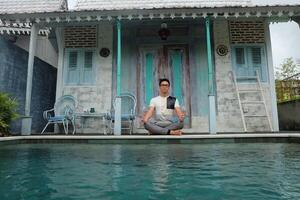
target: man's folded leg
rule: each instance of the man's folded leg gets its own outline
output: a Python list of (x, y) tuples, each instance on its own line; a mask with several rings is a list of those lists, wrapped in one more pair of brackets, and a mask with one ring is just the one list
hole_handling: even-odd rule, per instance
[(153, 120), (150, 120), (144, 124), (145, 129), (148, 130), (151, 134), (168, 135), (166, 134), (177, 135), (181, 135), (182, 132), (180, 131), (179, 130), (183, 128), (184, 124), (183, 122), (175, 122), (165, 127), (159, 126), (157, 122)]
[(182, 122), (175, 122), (170, 125), (164, 128), (167, 128), (169, 130), (178, 130), (183, 129), (184, 125), (184, 123)]
[(148, 122), (144, 123), (144, 125), (145, 129), (149, 131), (152, 134), (166, 135), (170, 133), (170, 130), (167, 128), (159, 126), (154, 122), (150, 120)]

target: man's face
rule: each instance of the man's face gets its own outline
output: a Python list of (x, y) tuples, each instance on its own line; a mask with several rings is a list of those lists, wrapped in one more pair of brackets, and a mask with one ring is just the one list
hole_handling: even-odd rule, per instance
[(170, 86), (168, 82), (166, 81), (164, 81), (160, 83), (160, 92), (164, 94), (168, 93), (169, 91), (169, 86)]

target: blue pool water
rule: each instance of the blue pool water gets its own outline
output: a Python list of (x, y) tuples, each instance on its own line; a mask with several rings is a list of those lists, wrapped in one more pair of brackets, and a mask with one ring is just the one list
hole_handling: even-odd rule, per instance
[(62, 200), (75, 199), (125, 199), (152, 199), (169, 200), (183, 199), (187, 200), (212, 199), (241, 199), (246, 200), (251, 199), (255, 200), (272, 199), (300, 199), (300, 144), (264, 144), (194, 144), (186, 145), (182, 144), (116, 145), (84, 144), (34, 144), (0, 145), (0, 200), (27, 199), (31, 200), (40, 199)]

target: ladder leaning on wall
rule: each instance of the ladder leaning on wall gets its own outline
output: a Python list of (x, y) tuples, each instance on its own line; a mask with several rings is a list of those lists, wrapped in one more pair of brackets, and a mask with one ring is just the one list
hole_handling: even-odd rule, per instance
[[(254, 76), (244, 76), (236, 77), (235, 73), (231, 71), (231, 74), (234, 84), (237, 95), (240, 110), (244, 129), (244, 132), (248, 132), (246, 120), (256, 117), (267, 118), (269, 127), (271, 132), (273, 132), (273, 129), (270, 118), (267, 108), (263, 90), (260, 78), (258, 71), (256, 71), (256, 75)], [(261, 115), (250, 114), (250, 115), (245, 114), (245, 105), (260, 105), (262, 104), (263, 105), (265, 114)], [(257, 101), (241, 101), (241, 96), (242, 92), (243, 94), (248, 93), (255, 93), (259, 94), (261, 100)], [(256, 88), (254, 89), (246, 89), (240, 90), (238, 86), (238, 81), (247, 81), (251, 80), (255, 82), (256, 84)]]

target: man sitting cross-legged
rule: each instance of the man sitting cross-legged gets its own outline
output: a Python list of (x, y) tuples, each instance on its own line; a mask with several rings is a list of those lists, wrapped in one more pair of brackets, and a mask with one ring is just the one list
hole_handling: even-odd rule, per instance
[[(177, 98), (169, 96), (170, 82), (168, 79), (160, 79), (159, 84), (159, 96), (151, 99), (148, 112), (145, 115), (143, 119), (145, 129), (151, 133), (149, 134), (181, 135), (182, 133), (181, 129), (183, 128), (184, 114), (181, 110)], [(179, 120), (176, 119), (176, 115), (177, 116)], [(154, 113), (155, 111), (155, 115), (153, 115)]]

